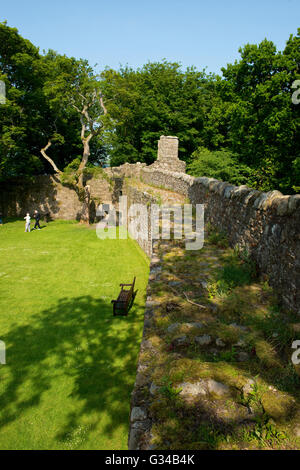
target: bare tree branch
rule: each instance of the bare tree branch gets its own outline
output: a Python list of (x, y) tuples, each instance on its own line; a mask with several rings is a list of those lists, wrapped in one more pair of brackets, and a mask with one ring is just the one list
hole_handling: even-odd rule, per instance
[(47, 149), (52, 145), (50, 138), (46, 146), (40, 150), (40, 151), (43, 156), (52, 166), (56, 173), (61, 173), (61, 172), (57, 167), (54, 162), (46, 153)]
[(103, 110), (105, 116), (107, 114), (107, 110), (104, 104), (103, 96), (100, 92), (100, 104)]
[[(195, 302), (191, 301), (188, 297), (186, 293), (187, 292), (183, 292), (183, 293), (185, 297), (187, 302), (191, 303), (191, 304), (199, 307), (200, 308), (205, 309), (208, 308), (204, 306)], [(171, 286), (169, 285), (168, 287), (173, 291), (176, 296), (180, 296), (180, 293)]]
[(85, 124), (83, 115), (81, 113), (80, 117), (81, 125), (82, 125), (81, 132), (81, 140), (83, 141), (85, 138), (85, 134), (86, 126)]
[(200, 308), (205, 309), (208, 308), (204, 306), (195, 302), (191, 301), (188, 297), (186, 293), (187, 292), (183, 292), (184, 295), (187, 301), (188, 302), (194, 305), (199, 307)]

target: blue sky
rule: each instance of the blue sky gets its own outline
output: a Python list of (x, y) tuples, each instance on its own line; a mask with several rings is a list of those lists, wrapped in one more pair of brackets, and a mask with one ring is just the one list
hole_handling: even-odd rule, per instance
[(62, 54), (88, 59), (91, 65), (98, 63), (98, 70), (108, 66), (116, 68), (127, 63), (135, 68), (149, 61), (159, 61), (165, 58), (171, 61), (181, 62), (184, 67), (194, 65), (199, 69), (206, 67), (208, 72), (220, 73), (220, 68), (239, 58), (238, 48), (247, 43), (258, 43), (265, 37), (275, 43), (278, 49), (282, 50), (290, 34), (296, 34), (300, 23), (300, 0), (294, 0), (169, 0), (85, 0), (54, 0), (50, 1), (40, 0), (0, 0), (0, 21), (7, 20), (9, 26), (17, 27), (21, 35), (29, 39), (42, 50), (51, 48)]

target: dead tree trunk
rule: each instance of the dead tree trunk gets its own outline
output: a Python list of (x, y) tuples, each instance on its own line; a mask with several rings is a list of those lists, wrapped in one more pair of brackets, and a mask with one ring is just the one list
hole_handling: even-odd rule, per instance
[(43, 156), (51, 165), (55, 171), (55, 172), (60, 174), (61, 172), (57, 167), (53, 160), (46, 154), (47, 149), (52, 145), (52, 144), (51, 140), (49, 140), (46, 146), (40, 150), (40, 151)]
[[(90, 187), (84, 185), (84, 170), (88, 162), (90, 154), (90, 140), (95, 136), (101, 131), (101, 126), (95, 129), (94, 122), (91, 118), (89, 114), (89, 108), (93, 105), (96, 100), (99, 100), (102, 109), (104, 114), (107, 114), (107, 110), (104, 104), (102, 95), (97, 95), (96, 91), (94, 92), (92, 100), (89, 104), (85, 103), (81, 111), (76, 105), (73, 105), (80, 114), (81, 126), (81, 139), (83, 146), (83, 157), (78, 169), (78, 188), (79, 194), (83, 199), (83, 207), (82, 214), (80, 222), (89, 224), (90, 216)], [(87, 126), (90, 133), (86, 136)]]
[(84, 188), (83, 204), (82, 209), (81, 218), (81, 222), (84, 223), (89, 224), (90, 220), (90, 186), (88, 185), (87, 184)]

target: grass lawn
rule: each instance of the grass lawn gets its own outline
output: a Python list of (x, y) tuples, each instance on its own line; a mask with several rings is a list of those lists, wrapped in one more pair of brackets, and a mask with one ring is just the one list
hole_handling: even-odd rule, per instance
[[(24, 233), (24, 221), (13, 221), (0, 227), (0, 339), (6, 343), (6, 365), (0, 365), (0, 449), (127, 449), (130, 396), (135, 379), (137, 358), (143, 325), (143, 311), (149, 266), (147, 259), (134, 240), (99, 240), (95, 232), (74, 222), (58, 221), (50, 223), (40, 231)], [(113, 317), (111, 300), (117, 296), (120, 283), (132, 282), (135, 275), (138, 292), (134, 304), (127, 317)]]

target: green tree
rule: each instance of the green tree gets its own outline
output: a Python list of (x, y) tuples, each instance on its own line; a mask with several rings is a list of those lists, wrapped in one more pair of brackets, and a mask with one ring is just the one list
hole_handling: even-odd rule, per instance
[(239, 50), (242, 59), (222, 69), (224, 78), (218, 85), (220, 101), (212, 110), (213, 116), (223, 111), (228, 131), (227, 142), (230, 149), (239, 156), (239, 161), (251, 167), (255, 176), (254, 185), (263, 190), (278, 188), (285, 192), (295, 191), (300, 185), (300, 178), (298, 162), (300, 151), (300, 106), (295, 106), (292, 102), (292, 83), (300, 77), (300, 28), (296, 37), (291, 35), (283, 52), (278, 52), (272, 42), (265, 40), (258, 45), (247, 45)]
[[(49, 61), (44, 56), (40, 55), (39, 50), (28, 41), (20, 36), (16, 28), (9, 28), (5, 22), (0, 24), (0, 79), (6, 83), (6, 103), (0, 106), (0, 178), (4, 179), (15, 176), (28, 175), (53, 171), (52, 168), (46, 160), (40, 158), (40, 150), (50, 133), (55, 134), (57, 138), (52, 150), (53, 158), (59, 167), (63, 167), (71, 161), (78, 152), (78, 145), (80, 145), (80, 135), (77, 122), (74, 118), (75, 113), (66, 119), (54, 115), (44, 91), (44, 85), (52, 73)], [(65, 136), (63, 140), (58, 136)]]
[(211, 151), (204, 147), (200, 147), (193, 153), (191, 162), (187, 167), (188, 174), (198, 177), (211, 177), (237, 185), (247, 184), (252, 185), (253, 181), (251, 178), (251, 169), (247, 166), (238, 162), (237, 157), (227, 150)]
[(90, 153), (90, 141), (94, 138), (92, 162), (97, 163), (102, 162), (105, 151), (100, 139), (105, 121), (106, 109), (101, 91), (99, 78), (94, 73), (88, 62), (82, 59), (78, 60), (60, 55), (51, 50), (46, 54), (41, 55), (36, 47), (19, 35), (17, 29), (9, 27), (4, 22), (0, 26), (0, 79), (5, 81), (7, 92), (7, 102), (0, 106), (0, 178), (5, 179), (14, 176), (29, 175), (51, 171), (59, 173), (82, 153), (77, 170), (74, 175), (75, 186), (84, 203), (82, 215), (82, 220), (89, 222), (89, 189), (84, 182), (84, 170), (89, 161)]
[[(56, 126), (56, 119), (60, 119), (68, 122), (71, 116), (77, 113), (78, 125), (80, 122), (80, 136), (83, 148), (82, 155), (78, 168), (74, 173), (74, 183), (79, 195), (84, 202), (81, 220), (87, 223), (89, 222), (89, 204), (90, 198), (89, 185), (85, 186), (84, 177), (84, 171), (89, 161), (90, 153), (90, 145), (91, 139), (99, 137), (103, 132), (107, 111), (104, 101), (101, 89), (101, 83), (98, 76), (94, 74), (93, 70), (89, 65), (87, 61), (82, 59), (78, 60), (64, 56), (61, 56), (51, 51), (45, 57), (45, 61), (51, 64), (52, 75), (48, 77), (44, 84), (44, 92), (48, 99), (50, 108), (54, 117), (53, 126)], [(48, 142), (46, 147), (42, 148), (41, 152), (45, 159), (51, 163), (55, 171), (59, 171), (55, 163), (46, 153), (47, 149), (52, 145), (52, 141), (64, 142), (64, 135), (53, 132), (48, 137)]]
[(161, 135), (175, 135), (179, 138), (180, 146), (179, 150), (181, 159), (188, 161), (193, 151), (200, 145), (208, 144), (205, 139), (210, 137), (205, 132), (205, 123), (212, 105), (212, 97), (214, 93), (214, 82), (215, 78), (193, 68), (182, 71), (179, 63), (170, 63), (166, 61), (160, 63), (149, 63), (136, 71), (128, 67), (121, 68), (118, 72), (108, 68), (103, 73), (103, 90), (107, 100), (107, 106), (111, 117), (110, 126), (110, 132), (107, 137), (111, 149), (110, 153), (112, 165), (118, 165), (126, 161), (133, 162), (140, 161), (149, 164), (156, 160), (157, 142)]

